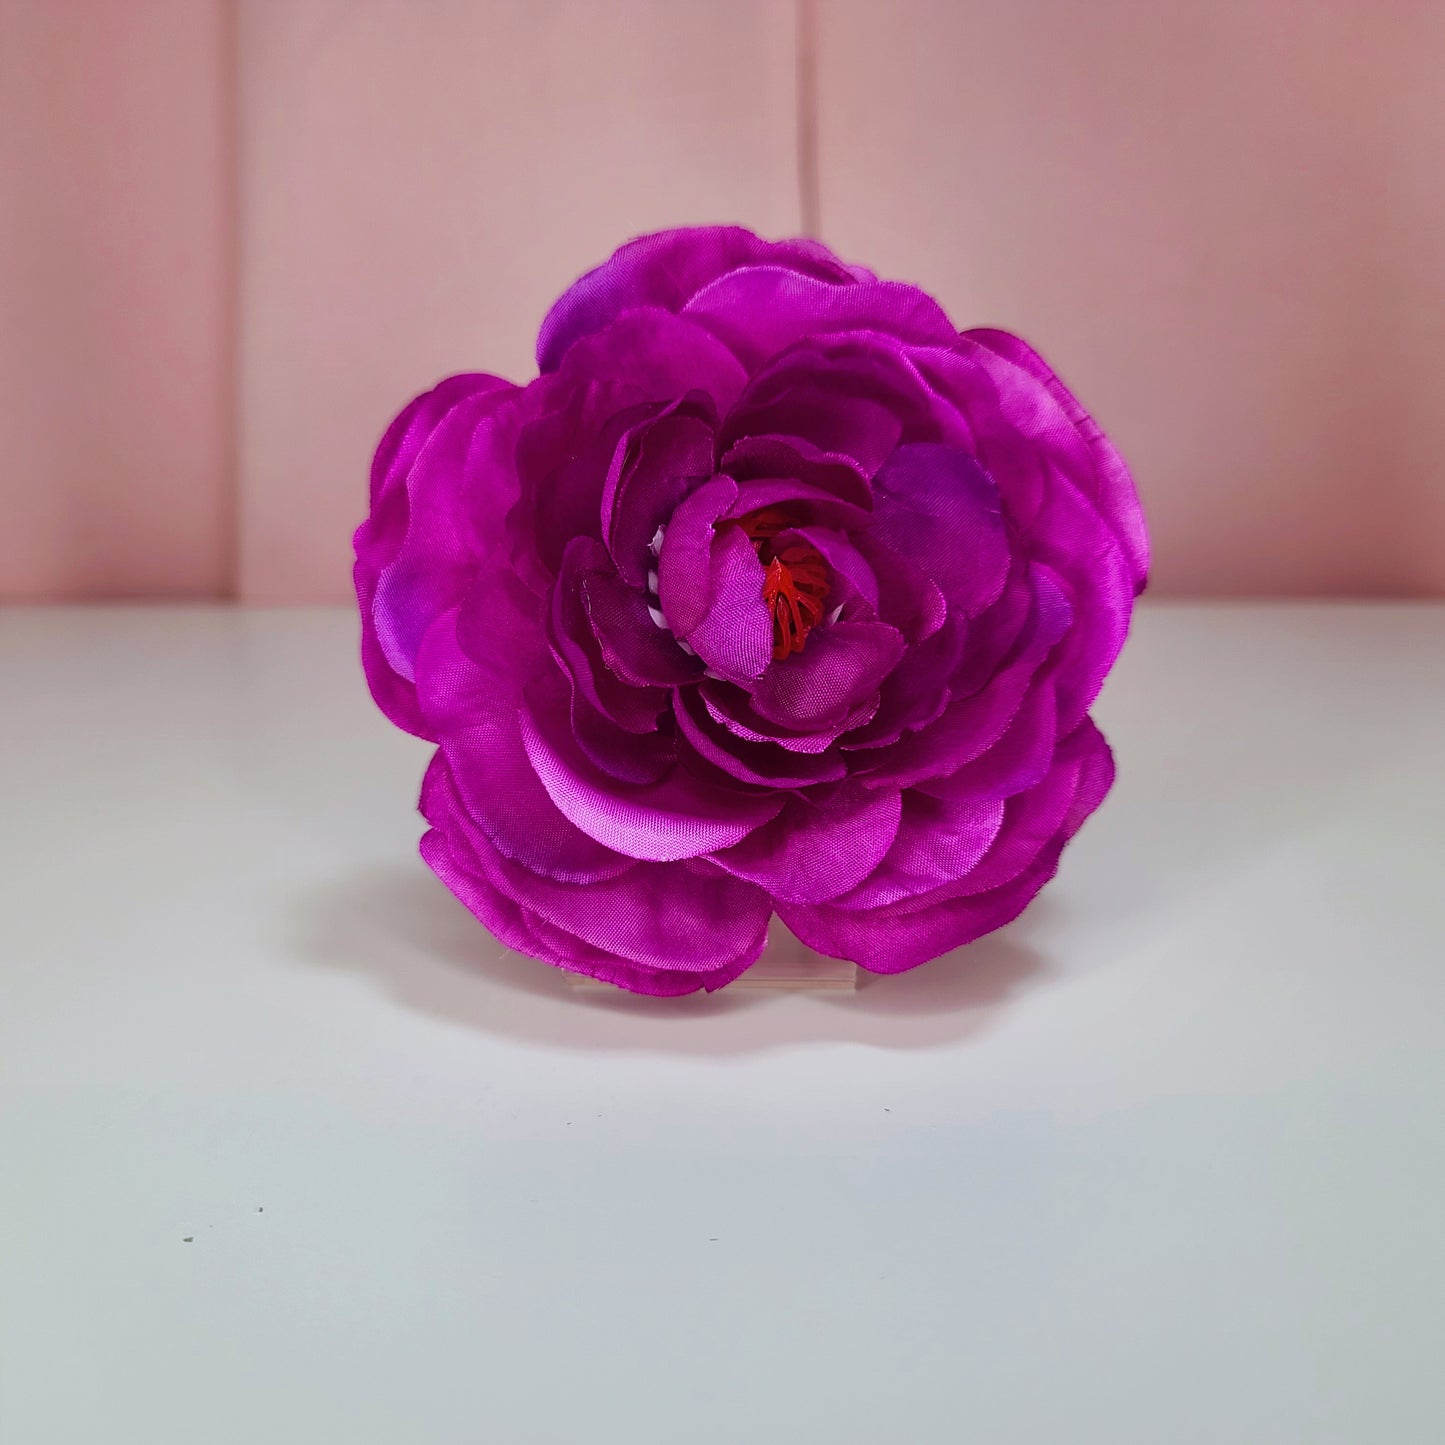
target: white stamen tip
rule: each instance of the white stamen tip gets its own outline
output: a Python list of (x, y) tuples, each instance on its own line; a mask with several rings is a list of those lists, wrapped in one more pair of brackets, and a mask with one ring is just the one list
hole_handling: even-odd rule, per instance
[(658, 595), (659, 589), (659, 577), (656, 570), (649, 570), (647, 574), (647, 584), (649, 592), (654, 596)]
[(696, 655), (695, 651), (687, 642), (680, 638), (676, 638), (677, 645), (687, 655), (692, 656)]
[(649, 614), (652, 620), (657, 627), (664, 630), (669, 630), (668, 625), (663, 613), (655, 607), (649, 606), (648, 608)]
[(660, 554), (665, 534), (665, 526), (659, 525), (649, 544), (650, 549), (655, 556)]
[(840, 615), (843, 609), (842, 603), (828, 614), (827, 619), (829, 623), (835, 622)]

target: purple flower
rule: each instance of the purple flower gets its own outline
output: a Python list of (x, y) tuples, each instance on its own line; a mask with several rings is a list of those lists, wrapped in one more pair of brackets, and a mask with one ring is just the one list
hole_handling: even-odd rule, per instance
[(355, 537), (365, 670), (377, 703), (396, 724), (438, 744), (422, 788), (426, 862), (505, 944), (563, 967), (659, 996), (725, 985), (757, 959), (773, 911), (812, 948), (883, 973), (908, 969), (1013, 920), (1056, 870), (1061, 851), (1112, 784), (1112, 756), (1087, 712), (1120, 649), (1148, 564), (1144, 523), (1127, 469), (1100, 429), (1033, 350), (999, 330), (957, 331), (929, 295), (843, 263), (814, 241), (766, 242), (739, 228), (702, 228), (643, 236), (578, 281), (545, 317), (538, 342), (539, 377), (523, 387), (483, 374), (452, 377), (411, 403), (383, 437), (372, 470), (370, 515)]

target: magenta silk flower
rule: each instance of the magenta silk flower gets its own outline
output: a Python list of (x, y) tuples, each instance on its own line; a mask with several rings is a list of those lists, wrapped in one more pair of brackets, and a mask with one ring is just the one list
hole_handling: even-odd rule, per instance
[(536, 347), (540, 375), (524, 387), (484, 373), (452, 377), (413, 401), (385, 433), (372, 466), (369, 516), (354, 537), (365, 671), (377, 703), (396, 725), (438, 744), (421, 789), (425, 861), (501, 941), (522, 952), (647, 995), (672, 995), (728, 984), (758, 959), (774, 911), (811, 948), (885, 974), (905, 970), (1010, 922), (1056, 871), (1062, 850), (1112, 784), (1112, 754), (1087, 712), (1121, 647), (1149, 560), (1144, 522), (1126, 465), (1095, 423), (1033, 349), (1001, 330), (958, 331), (928, 294), (847, 264), (813, 240), (765, 241), (740, 228), (707, 227), (642, 236), (576, 282), (545, 317)]

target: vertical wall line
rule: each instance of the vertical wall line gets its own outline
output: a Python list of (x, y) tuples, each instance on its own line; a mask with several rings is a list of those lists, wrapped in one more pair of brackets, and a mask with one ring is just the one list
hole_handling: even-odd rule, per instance
[(820, 195), (818, 145), (817, 43), (818, 20), (816, 0), (795, 0), (796, 44), (796, 131), (799, 214), (801, 233), (816, 238), (820, 229)]
[(241, 77), (239, 0), (221, 0), (223, 87), (224, 248), (223, 271), (225, 289), (223, 319), (225, 338), (222, 423), (224, 439), (222, 474), (218, 480), (221, 491), (221, 567), (218, 590), (223, 601), (241, 601), (242, 480), (241, 475), (241, 225)]

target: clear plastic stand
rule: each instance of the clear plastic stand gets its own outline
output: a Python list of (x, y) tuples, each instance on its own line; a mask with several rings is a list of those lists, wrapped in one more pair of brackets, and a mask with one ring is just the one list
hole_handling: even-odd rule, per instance
[[(854, 990), (857, 986), (857, 966), (850, 962), (826, 957), (809, 948), (793, 935), (775, 917), (770, 924), (768, 940), (760, 960), (727, 987), (732, 989), (813, 990)], [(573, 985), (582, 989), (612, 989), (614, 985), (573, 973), (569, 978)]]

